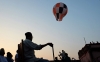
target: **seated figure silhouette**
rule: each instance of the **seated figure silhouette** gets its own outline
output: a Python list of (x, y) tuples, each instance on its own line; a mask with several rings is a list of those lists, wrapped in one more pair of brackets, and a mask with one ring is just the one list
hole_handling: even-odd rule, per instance
[(1, 48), (0, 51), (0, 62), (8, 62), (6, 58), (4, 56), (5, 52), (4, 48)]
[[(40, 58), (36, 58), (35, 53), (34, 49), (35, 50), (40, 50), (44, 47), (48, 45), (52, 47), (53, 47), (53, 44), (51, 43), (47, 43), (43, 45), (39, 45), (33, 42), (32, 41), (33, 37), (31, 32), (26, 32), (25, 34), (26, 38), (23, 42), (24, 46), (24, 50), (25, 60), (27, 62), (49, 62), (49, 60)], [(45, 54), (44, 53), (44, 55), (45, 55)]]

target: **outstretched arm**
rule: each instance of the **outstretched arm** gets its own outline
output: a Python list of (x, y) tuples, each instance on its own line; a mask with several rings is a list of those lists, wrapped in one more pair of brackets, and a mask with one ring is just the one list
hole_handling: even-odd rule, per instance
[(52, 43), (49, 43), (41, 45), (41, 49), (48, 45), (52, 47), (53, 47), (53, 44)]
[(37, 50), (39, 50), (48, 45), (52, 47), (53, 47), (53, 44), (51, 43), (49, 43), (41, 45), (36, 45), (38, 44), (31, 42), (33, 41), (28, 41), (30, 42), (26, 42), (28, 46), (32, 49)]
[(41, 45), (41, 46), (40, 50), (41, 49), (48, 45), (49, 44), (45, 44)]

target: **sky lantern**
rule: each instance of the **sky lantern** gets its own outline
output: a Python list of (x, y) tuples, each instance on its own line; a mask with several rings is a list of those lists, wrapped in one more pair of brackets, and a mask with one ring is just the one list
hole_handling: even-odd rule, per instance
[(68, 12), (68, 10), (67, 5), (61, 2), (57, 3), (56, 3), (53, 8), (53, 13), (57, 21), (62, 21), (62, 20), (66, 15)]

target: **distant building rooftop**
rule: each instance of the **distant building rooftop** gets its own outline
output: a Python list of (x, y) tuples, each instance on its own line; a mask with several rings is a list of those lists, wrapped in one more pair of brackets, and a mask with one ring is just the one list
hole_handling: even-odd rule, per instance
[(100, 52), (100, 43), (99, 42), (95, 43), (93, 42), (91, 43), (90, 41), (90, 44), (86, 44), (81, 50), (80, 49), (78, 53), (79, 57), (79, 58), (88, 51), (92, 50), (91, 51), (93, 50), (98, 51), (99, 50)]

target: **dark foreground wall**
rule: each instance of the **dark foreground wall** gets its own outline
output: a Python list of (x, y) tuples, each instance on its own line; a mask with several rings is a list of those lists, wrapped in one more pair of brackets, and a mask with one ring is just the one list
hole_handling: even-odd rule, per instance
[[(70, 62), (80, 62), (80, 60), (73, 60)], [(49, 62), (53, 62), (55, 61), (51, 61)], [(60, 59), (59, 62), (61, 62)]]

